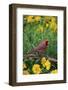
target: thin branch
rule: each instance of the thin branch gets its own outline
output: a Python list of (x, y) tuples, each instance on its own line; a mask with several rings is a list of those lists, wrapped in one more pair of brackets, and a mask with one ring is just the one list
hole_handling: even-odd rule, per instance
[(57, 61), (55, 58), (48, 57), (49, 60), (54, 62), (58, 62)]

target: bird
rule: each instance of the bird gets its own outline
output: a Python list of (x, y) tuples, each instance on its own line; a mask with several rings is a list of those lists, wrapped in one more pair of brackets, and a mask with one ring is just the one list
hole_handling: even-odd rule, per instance
[(40, 41), (39, 44), (32, 49), (30, 49), (32, 50), (28, 52), (27, 55), (23, 56), (26, 58), (35, 58), (42, 57), (44, 54), (48, 46), (48, 40), (42, 40), (44, 41)]
[(41, 41), (39, 44), (37, 44), (39, 45), (32, 49), (34, 50), (31, 51), (37, 52), (35, 51), (42, 53), (44, 52), (48, 45), (48, 41), (46, 40)]
[(43, 54), (48, 46), (48, 40), (44, 40), (42, 41), (34, 48), (29, 52), (29, 53), (33, 54), (31, 53), (36, 53), (37, 52), (39, 54)]

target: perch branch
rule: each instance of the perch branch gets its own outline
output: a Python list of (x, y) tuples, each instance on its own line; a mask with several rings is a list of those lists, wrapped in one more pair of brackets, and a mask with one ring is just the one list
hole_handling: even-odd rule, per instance
[(54, 62), (58, 62), (57, 61), (55, 58), (48, 57), (49, 60)]
[[(38, 59), (39, 57), (34, 54), (27, 54), (29, 55), (24, 55), (24, 59), (27, 58), (31, 58), (29, 57), (34, 58)], [(54, 58), (52, 58), (48, 56), (46, 57), (51, 61), (56, 62), (58, 61)]]

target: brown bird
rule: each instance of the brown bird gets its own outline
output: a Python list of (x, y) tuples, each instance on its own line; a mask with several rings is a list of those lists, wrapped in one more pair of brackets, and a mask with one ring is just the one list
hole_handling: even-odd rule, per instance
[(44, 40), (37, 45), (39, 46), (37, 46), (30, 51), (30, 53), (38, 52), (40, 54), (44, 53), (48, 45), (48, 40)]
[(48, 40), (44, 40), (42, 41), (37, 45), (39, 46), (37, 46), (31, 50), (31, 51), (27, 53), (28, 54), (23, 57), (27, 58), (34, 58), (32, 57), (37, 58), (38, 58), (39, 55), (40, 57), (43, 56), (46, 49), (48, 45)]

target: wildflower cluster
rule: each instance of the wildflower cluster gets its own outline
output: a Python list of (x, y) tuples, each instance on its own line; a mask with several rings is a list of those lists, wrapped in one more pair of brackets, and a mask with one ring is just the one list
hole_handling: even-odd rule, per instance
[(49, 73), (56, 74), (57, 72), (57, 68), (55, 63), (53, 68), (52, 64), (53, 65), (50, 60), (45, 58), (46, 57), (42, 57), (41, 60), (37, 60), (37, 61), (32, 60), (30, 61), (31, 60), (28, 61), (27, 59), (23, 65), (23, 73), (24, 75), (35, 74), (44, 74)]

